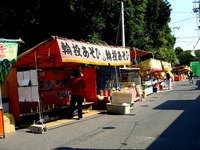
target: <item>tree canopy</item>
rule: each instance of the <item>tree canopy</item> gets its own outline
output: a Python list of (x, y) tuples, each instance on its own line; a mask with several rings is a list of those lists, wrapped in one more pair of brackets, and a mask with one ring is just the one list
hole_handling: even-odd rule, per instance
[[(2, 0), (0, 7), (0, 35), (4, 38), (21, 38), (26, 42), (19, 49), (19, 53), (21, 53), (28, 49), (49, 38), (53, 35), (66, 38), (95, 43), (106, 43), (110, 45), (121, 45), (121, 22), (120, 18), (121, 14), (121, 1), (111, 0), (101, 0), (103, 1), (95, 0), (61, 0), (57, 1), (53, 0), (44, 0), (30, 1), (22, 0), (16, 1), (6, 0)], [(124, 6), (125, 41), (125, 45), (128, 47), (133, 47), (153, 53), (155, 58), (167, 61), (173, 63), (176, 61), (176, 55), (174, 49), (175, 40), (171, 34), (171, 30), (168, 24), (170, 20), (171, 7), (170, 3), (159, 0), (123, 0)]]

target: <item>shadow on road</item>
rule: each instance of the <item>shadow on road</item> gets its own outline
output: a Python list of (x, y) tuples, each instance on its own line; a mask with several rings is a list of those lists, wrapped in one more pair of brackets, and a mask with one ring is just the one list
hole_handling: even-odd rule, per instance
[[(71, 147), (59, 147), (59, 148), (56, 148), (52, 150), (101, 150), (101, 149), (88, 149), (88, 148), (71, 148)], [(103, 149), (102, 150), (103, 150)]]
[[(183, 110), (183, 113), (165, 130), (150, 146), (146, 149), (150, 150), (161, 149), (163, 150), (166, 149), (170, 150), (179, 149), (193, 150), (200, 149), (200, 96), (198, 96), (197, 99), (193, 100), (170, 100), (162, 104), (155, 108), (153, 109), (170, 110)], [(200, 81), (199, 84), (200, 86)]]

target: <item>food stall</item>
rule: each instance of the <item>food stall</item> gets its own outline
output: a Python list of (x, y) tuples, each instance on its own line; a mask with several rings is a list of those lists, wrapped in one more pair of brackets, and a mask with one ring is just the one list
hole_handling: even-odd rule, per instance
[(10, 109), (17, 123), (23, 123), (23, 121), (29, 120), (29, 124), (39, 116), (39, 118), (43, 118), (50, 121), (55, 119), (67, 113), (68, 109), (67, 109), (70, 98), (68, 90), (68, 81), (73, 68), (81, 68), (86, 83), (85, 96), (85, 103), (89, 102), (97, 106), (97, 99), (96, 78), (98, 66), (109, 66), (113, 67), (115, 66), (130, 65), (130, 52), (129, 48), (99, 45), (81, 42), (64, 38), (54, 37), (42, 42), (19, 55), (16, 63), (14, 63), (8, 78), (8, 91), (13, 91), (8, 93), (10, 100)]
[(125, 114), (129, 114), (131, 109), (133, 108), (134, 104), (135, 101), (140, 100), (142, 99), (142, 95), (141, 80), (139, 73), (140, 69), (138, 66), (137, 62), (137, 58), (143, 59), (141, 58), (152, 56), (152, 53), (137, 49), (138, 48), (130, 48), (130, 50), (132, 65), (127, 67), (125, 66), (121, 68), (120, 67), (119, 74), (120, 90), (112, 92), (112, 103), (107, 103), (107, 111), (108, 113), (124, 115)]
[[(130, 54), (132, 65), (128, 66), (119, 67), (99, 66), (98, 69), (98, 76), (96, 77), (100, 78), (101, 84), (102, 85), (97, 85), (97, 89), (100, 89), (100, 94), (99, 92), (98, 99), (99, 109), (106, 109), (106, 104), (110, 102), (112, 96), (112, 101), (113, 99), (113, 94), (115, 98), (115, 93), (117, 98), (127, 102), (129, 102), (132, 107), (134, 102), (141, 99), (141, 79), (139, 75), (140, 67), (139, 69), (138, 65), (134, 65), (132, 64), (137, 64), (137, 59), (142, 59), (145, 57), (151, 57), (153, 53), (149, 52), (146, 52), (146, 51), (131, 47), (130, 50)], [(130, 99), (129, 97), (127, 101), (125, 99), (125, 95), (128, 95), (129, 93)]]
[(172, 72), (176, 75), (174, 77), (174, 81), (179, 81), (187, 79), (187, 75), (190, 70), (190, 67), (186, 65), (182, 65), (180, 66), (174, 67), (172, 70)]
[(120, 71), (120, 84), (121, 88), (120, 91), (127, 92), (127, 93), (131, 93), (133, 94), (132, 97), (132, 103), (133, 103), (138, 100), (141, 100), (142, 96), (141, 87), (141, 79), (139, 75), (140, 68), (138, 67), (127, 67), (125, 68), (121, 68)]
[(161, 62), (160, 60), (149, 58), (151, 59), (148, 59), (144, 61), (142, 61), (139, 65), (141, 69), (140, 71), (140, 75), (142, 79), (143, 93), (144, 97), (145, 97), (150, 94), (153, 93), (153, 89), (155, 82), (154, 82), (157, 77), (154, 76), (157, 74), (157, 73), (162, 71), (163, 70), (162, 67)]

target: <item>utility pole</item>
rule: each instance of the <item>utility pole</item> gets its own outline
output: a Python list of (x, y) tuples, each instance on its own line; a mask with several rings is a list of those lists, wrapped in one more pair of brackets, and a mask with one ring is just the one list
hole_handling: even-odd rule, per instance
[(122, 28), (122, 46), (125, 47), (125, 37), (124, 24), (124, 9), (123, 2), (121, 2), (121, 14)]
[[(200, 1), (196, 1), (196, 0), (192, 3), (197, 3), (198, 5), (198, 7), (193, 8), (193, 12), (196, 13), (200, 23)], [(200, 37), (198, 37), (198, 40), (196, 44), (191, 52), (191, 55), (195, 56), (195, 52), (194, 51), (200, 39)], [(198, 24), (198, 29), (199, 31), (200, 27)], [(199, 35), (198, 34), (198, 36), (199, 36)]]
[[(197, 13), (197, 17), (200, 18), (200, 1), (196, 1), (196, 0), (192, 3), (197, 3), (198, 5), (198, 7), (193, 8), (193, 12), (196, 13)], [(199, 25), (198, 28), (200, 28)], [(200, 23), (200, 20), (199, 21)]]

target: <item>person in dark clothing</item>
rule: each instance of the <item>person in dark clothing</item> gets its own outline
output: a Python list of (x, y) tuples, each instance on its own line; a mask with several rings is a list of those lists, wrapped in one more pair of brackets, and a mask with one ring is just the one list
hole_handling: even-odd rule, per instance
[(193, 78), (193, 73), (194, 72), (190, 71), (188, 73), (188, 78), (191, 79)]
[(169, 73), (170, 72), (166, 72), (166, 78), (168, 85), (168, 89), (171, 90), (172, 90), (171, 83), (171, 77)]
[(81, 78), (81, 74), (79, 70), (74, 70), (72, 76), (73, 74), (73, 78), (70, 79), (69, 84), (69, 89), (71, 92), (70, 109), (71, 109), (70, 112), (70, 118), (73, 118), (74, 114), (74, 111), (76, 107), (76, 103), (77, 104), (78, 114), (78, 119), (82, 118), (82, 105), (84, 98), (84, 94), (83, 90), (86, 86), (86, 85), (82, 77)]
[(194, 72), (190, 71), (188, 73), (188, 79), (191, 85), (192, 83), (193, 85), (193, 73)]

